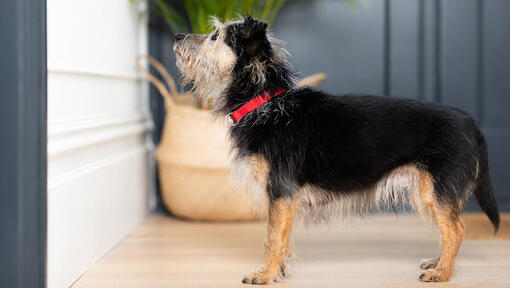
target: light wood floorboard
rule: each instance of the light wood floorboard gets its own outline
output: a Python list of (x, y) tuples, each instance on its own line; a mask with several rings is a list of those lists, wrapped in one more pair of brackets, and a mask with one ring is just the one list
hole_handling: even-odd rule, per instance
[[(494, 239), (481, 214), (466, 216), (468, 238), (491, 238), (483, 240), (465, 240), (462, 245), (451, 281), (446, 283), (421, 283), (417, 280), (421, 258), (438, 257), (440, 248), (438, 231), (431, 225), (425, 224), (415, 216), (404, 214), (385, 214), (347, 224), (333, 224), (316, 228), (295, 227), (293, 238), (296, 256), (292, 261), (289, 276), (271, 287), (430, 287), (510, 287), (510, 240)], [(262, 223), (198, 223), (176, 220), (166, 216), (156, 215), (150, 217), (136, 229), (74, 284), (73, 288), (156, 287), (251, 287), (241, 283), (242, 277), (263, 262), (263, 239), (266, 226)], [(506, 213), (502, 230), (507, 231), (510, 227), (510, 215)], [(481, 228), (483, 233), (477, 233)]]

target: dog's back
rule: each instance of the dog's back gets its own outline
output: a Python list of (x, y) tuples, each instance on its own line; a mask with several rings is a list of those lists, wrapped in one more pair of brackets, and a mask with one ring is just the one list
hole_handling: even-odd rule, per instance
[[(418, 205), (416, 191), (420, 177), (429, 177), (433, 183), (433, 196), (437, 201), (458, 211), (465, 200), (474, 192), (496, 228), (498, 223), (497, 209), (491, 187), (488, 171), (486, 145), (482, 135), (471, 117), (462, 111), (432, 104), (425, 104), (410, 100), (372, 96), (331, 96), (306, 88), (288, 92), (266, 104), (245, 119), (243, 123), (232, 128), (232, 134), (237, 144), (247, 143), (236, 147), (241, 155), (258, 155), (266, 160), (270, 170), (271, 190), (267, 192), (271, 197), (292, 196), (304, 185), (320, 194), (323, 200), (313, 202), (324, 205), (335, 199), (356, 199), (356, 194), (366, 199), (352, 202), (348, 212), (366, 213), (379, 207), (378, 201), (393, 207), (403, 202), (411, 203), (418, 211), (427, 211)], [(345, 211), (331, 211), (345, 214)], [(353, 208), (357, 204), (359, 211)]]

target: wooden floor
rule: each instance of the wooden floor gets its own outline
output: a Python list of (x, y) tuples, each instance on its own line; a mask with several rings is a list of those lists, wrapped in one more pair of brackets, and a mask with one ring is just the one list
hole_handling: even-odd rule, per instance
[[(488, 226), (482, 215), (467, 215), (466, 220), (468, 238), (492, 238), (483, 240), (468, 239), (463, 242), (451, 281), (446, 283), (421, 283), (417, 281), (420, 259), (438, 256), (440, 245), (437, 231), (414, 216), (387, 214), (350, 224), (338, 224), (312, 229), (297, 228), (294, 234), (297, 256), (292, 262), (289, 277), (273, 284), (273, 287), (440, 287), (510, 287), (510, 240), (493, 238), (489, 229), (482, 233), (477, 225)], [(263, 262), (263, 239), (265, 227), (263, 223), (214, 224), (186, 222), (158, 215), (150, 217), (76, 282), (73, 288), (90, 287), (138, 287), (142, 288), (161, 287), (250, 287), (241, 283), (242, 277)], [(510, 215), (506, 214), (504, 220), (502, 238), (510, 229)]]

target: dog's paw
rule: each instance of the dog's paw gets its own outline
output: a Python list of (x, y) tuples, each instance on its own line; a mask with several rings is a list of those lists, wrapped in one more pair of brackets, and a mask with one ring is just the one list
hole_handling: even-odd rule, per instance
[(280, 266), (280, 273), (282, 277), (286, 277), (287, 269), (287, 265), (283, 263)]
[(428, 269), (434, 269), (437, 265), (439, 261), (439, 258), (432, 258), (428, 259), (422, 259), (421, 263), (420, 264), (420, 268), (423, 269), (427, 270)]
[(267, 269), (263, 269), (260, 271), (252, 273), (249, 277), (245, 277), (242, 281), (242, 283), (248, 284), (252, 284), (263, 285), (268, 284), (274, 281), (278, 275), (278, 271), (274, 271)]
[(423, 282), (441, 282), (448, 281), (451, 273), (443, 269), (428, 269), (421, 273), (419, 277), (419, 280)]

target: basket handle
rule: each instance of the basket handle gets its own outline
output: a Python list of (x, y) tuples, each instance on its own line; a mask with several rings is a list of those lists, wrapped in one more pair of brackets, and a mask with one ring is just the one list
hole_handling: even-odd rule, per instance
[(299, 81), (297, 85), (300, 87), (306, 86), (315, 87), (319, 85), (321, 83), (326, 80), (327, 76), (327, 74), (323, 73), (317, 73), (304, 78)]
[[(172, 105), (175, 103), (171, 96), (177, 96), (178, 94), (175, 82), (163, 65), (158, 61), (152, 57), (147, 55), (139, 55), (137, 58), (136, 65), (139, 71), (143, 72), (147, 78), (158, 90), (165, 100), (166, 103)], [(146, 59), (150, 65), (154, 67), (164, 79), (166, 83), (170, 90), (170, 93), (164, 83), (162, 82), (153, 75), (145, 68), (142, 66), (141, 61), (142, 59)]]

